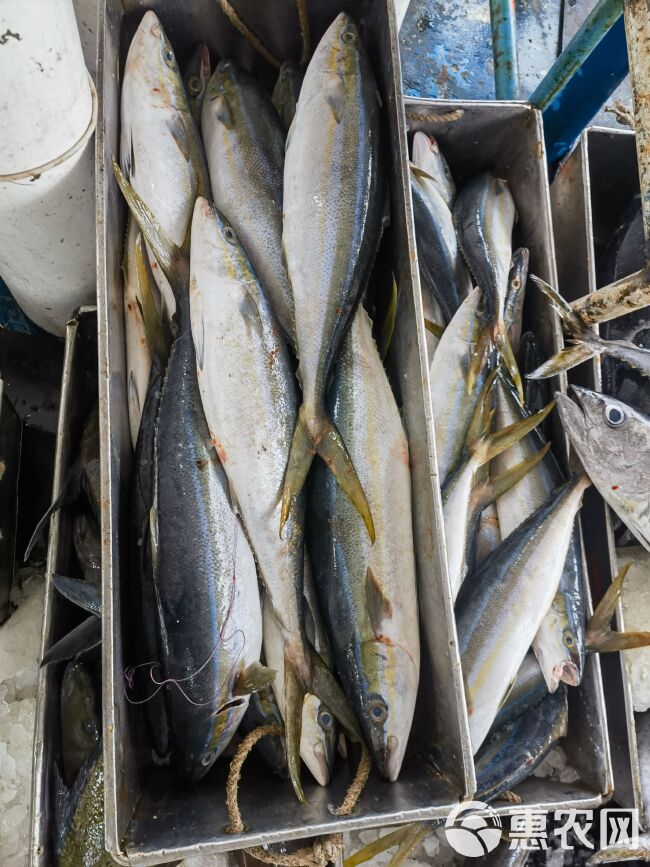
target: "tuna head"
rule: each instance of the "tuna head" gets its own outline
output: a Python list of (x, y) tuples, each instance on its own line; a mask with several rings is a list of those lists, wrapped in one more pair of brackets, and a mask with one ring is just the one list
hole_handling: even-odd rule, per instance
[(167, 108), (177, 105), (180, 98), (185, 104), (187, 100), (175, 54), (158, 17), (153, 11), (147, 11), (143, 18), (131, 43), (127, 62), (129, 74), (136, 74), (148, 88), (148, 98), (152, 106)]
[(573, 386), (571, 390), (574, 401), (565, 396), (557, 395), (561, 420), (586, 471), (602, 496), (641, 539), (647, 549), (650, 545), (650, 498), (647, 481), (650, 470), (650, 418), (615, 398)]
[(409, 653), (401, 647), (388, 641), (376, 639), (364, 643), (361, 648), (361, 661), (365, 682), (362, 687), (360, 719), (365, 735), (381, 774), (391, 782), (397, 780), (401, 767), (413, 718), (413, 706), (417, 692), (418, 678), (418, 669)]

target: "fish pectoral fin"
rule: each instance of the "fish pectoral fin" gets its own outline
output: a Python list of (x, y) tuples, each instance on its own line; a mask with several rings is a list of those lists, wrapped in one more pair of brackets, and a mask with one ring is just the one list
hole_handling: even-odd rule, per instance
[(340, 123), (343, 117), (345, 106), (345, 83), (341, 75), (334, 75), (328, 77), (325, 87), (325, 99), (331, 109), (337, 124)]
[(215, 118), (228, 129), (233, 128), (233, 121), (232, 112), (227, 97), (222, 94), (212, 100), (212, 107)]
[(143, 234), (139, 231), (135, 244), (135, 258), (137, 279), (139, 295), (136, 299), (139, 311), (142, 318), (147, 344), (151, 354), (163, 360), (168, 355), (170, 343), (170, 335), (166, 330), (159, 314), (154, 295), (154, 283), (145, 247)]
[(343, 867), (353, 867), (370, 861), (382, 853), (398, 845), (409, 843), (415, 832), (425, 829), (427, 834), (431, 829), (431, 824), (415, 822), (400, 827), (374, 840), (345, 859)]
[(587, 626), (585, 643), (587, 650), (594, 652), (612, 652), (650, 646), (650, 632), (633, 631), (627, 632), (618, 632), (612, 629), (610, 625), (620, 596), (625, 578), (632, 564), (631, 561), (625, 564), (607, 590), (589, 621)]
[(272, 684), (276, 675), (276, 671), (265, 666), (259, 662), (254, 662), (240, 672), (235, 679), (233, 690), (233, 695), (238, 696), (243, 696), (252, 694), (261, 691)]
[(66, 477), (59, 495), (52, 503), (40, 520), (36, 526), (30, 539), (24, 555), (24, 562), (28, 560), (36, 544), (48, 523), (51, 516), (58, 510), (64, 506), (74, 502), (79, 496), (83, 488), (83, 481), (84, 473), (83, 466), (80, 460), (76, 460), (70, 469)]
[(474, 455), (481, 466), (491, 460), (522, 439), (543, 421), (552, 410), (555, 404), (554, 399), (540, 411), (489, 435), (485, 436), (476, 442), (472, 450)]
[(309, 685), (309, 691), (323, 702), (328, 707), (347, 733), (353, 742), (362, 743), (362, 736), (357, 721), (351, 706), (341, 686), (336, 678), (319, 655), (311, 648), (311, 681)]
[(180, 116), (168, 119), (167, 124), (169, 131), (185, 160), (189, 163), (190, 157), (190, 146), (186, 128), (182, 122)]
[(175, 292), (179, 291), (179, 286), (187, 287), (189, 280), (189, 261), (182, 251), (169, 237), (145, 202), (133, 188), (121, 170), (114, 157), (112, 161), (113, 172), (119, 186), (133, 216), (142, 232), (156, 259)]
[(475, 487), (471, 498), (478, 497), (478, 508), (482, 509), (503, 495), (528, 474), (532, 468), (542, 461), (550, 448), (549, 442), (535, 453), (502, 473)]
[(371, 627), (375, 635), (380, 634), (382, 625), (385, 620), (392, 618), (393, 612), (392, 605), (389, 599), (385, 596), (380, 582), (369, 566), (366, 573), (366, 585), (365, 589), (366, 603), (366, 607)]
[(292, 785), (297, 798), (304, 805), (307, 801), (301, 783), (301, 769), (300, 746), (302, 723), (302, 712), (305, 693), (305, 689), (293, 665), (285, 654), (284, 693), (284, 714), (287, 767)]
[(583, 343), (578, 337), (572, 346), (565, 347), (526, 376), (527, 379), (534, 380), (546, 379), (575, 367), (599, 353), (600, 348), (596, 342)]

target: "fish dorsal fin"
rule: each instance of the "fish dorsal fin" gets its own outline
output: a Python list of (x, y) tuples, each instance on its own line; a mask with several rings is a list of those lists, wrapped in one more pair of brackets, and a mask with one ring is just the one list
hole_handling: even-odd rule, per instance
[(232, 128), (233, 124), (233, 118), (231, 109), (227, 97), (222, 94), (212, 99), (213, 112), (216, 119), (227, 128)]
[(233, 690), (233, 695), (238, 696), (245, 696), (262, 690), (273, 683), (276, 675), (276, 671), (265, 666), (259, 662), (254, 662), (239, 672), (235, 679)]
[(325, 86), (325, 99), (331, 109), (337, 124), (340, 123), (343, 117), (345, 102), (345, 84), (343, 80), (340, 76), (336, 75), (329, 78)]
[(373, 632), (377, 635), (382, 631), (381, 627), (384, 620), (392, 618), (393, 611), (391, 602), (385, 595), (379, 581), (369, 566), (366, 573), (366, 608)]

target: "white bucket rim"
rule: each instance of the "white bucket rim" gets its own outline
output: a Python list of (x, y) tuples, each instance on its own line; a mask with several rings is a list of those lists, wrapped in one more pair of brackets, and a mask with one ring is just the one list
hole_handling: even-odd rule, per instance
[(92, 108), (90, 122), (81, 137), (69, 148), (62, 154), (39, 166), (31, 169), (4, 175), (0, 173), (0, 183), (14, 182), (30, 178), (34, 179), (62, 164), (73, 156), (85, 146), (95, 131), (98, 115), (98, 101), (96, 87), (90, 72), (86, 69), (87, 76), (90, 86), (92, 102)]

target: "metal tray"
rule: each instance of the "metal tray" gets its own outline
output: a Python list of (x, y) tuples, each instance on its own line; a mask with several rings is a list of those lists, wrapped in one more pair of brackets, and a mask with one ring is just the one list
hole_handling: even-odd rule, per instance
[[(52, 499), (58, 496), (67, 473), (76, 456), (74, 452), (79, 442), (83, 424), (97, 396), (97, 320), (95, 307), (81, 307), (76, 317), (67, 324), (56, 447)], [(60, 758), (59, 694), (64, 664), (51, 664), (39, 670), (37, 685), (31, 806), (31, 837), (29, 859), (30, 867), (49, 867), (56, 864), (52, 836), (54, 813), (52, 794), (52, 767)], [(50, 521), (46, 572), (41, 657), (50, 646), (87, 616), (55, 591), (52, 579), (54, 573), (75, 576), (74, 568), (78, 569), (72, 538), (72, 523), (65, 508), (54, 513)]]
[[(575, 148), (559, 169), (550, 189), (555, 227), (560, 291), (570, 301), (596, 290), (604, 285), (597, 265), (598, 255), (605, 245), (632, 196), (640, 191), (634, 132), (593, 127), (584, 131)], [(644, 735), (650, 725), (650, 712), (635, 713), (623, 654), (606, 654), (601, 657), (609, 721), (616, 799), (624, 805), (638, 808), (641, 827), (650, 829), (650, 754), (641, 748)], [(610, 509), (594, 489), (585, 500), (590, 533), (586, 541), (592, 588), (596, 597), (600, 599), (618, 569)], [(570, 381), (600, 391), (602, 385), (600, 359), (596, 358), (570, 372)], [(617, 615), (618, 629), (623, 628), (620, 606)]]
[[(411, 453), (418, 575), (424, 626), (423, 674), (414, 730), (441, 745), (444, 764), (441, 777), (434, 777), (416, 759), (406, 763), (398, 782), (390, 785), (373, 774), (353, 814), (344, 820), (333, 816), (328, 807), (339, 800), (350, 778), (350, 768), (340, 767), (328, 789), (306, 785), (308, 805), (299, 806), (288, 785), (276, 782), (247, 762), (241, 786), (241, 805), (247, 831), (237, 836), (227, 834), (224, 795), (225, 763), (221, 762), (198, 787), (183, 787), (166, 767), (153, 767), (143, 738), (141, 714), (124, 700), (121, 591), (125, 581), (125, 528), (131, 453), (127, 414), (121, 264), (126, 210), (111, 172), (111, 156), (117, 155), (119, 138), (119, 80), (128, 41), (146, 7), (157, 10), (181, 61), (197, 40), (207, 41), (216, 56), (234, 56), (271, 84), (273, 79), (221, 14), (213, 0), (195, 0), (182, 6), (170, 0), (148, 3), (104, 0), (100, 11), (98, 88), (100, 104), (96, 143), (100, 397), (103, 511), (102, 519), (105, 767), (107, 848), (120, 863), (159, 863), (198, 853), (209, 853), (351, 829), (446, 817), (458, 797), (473, 792), (474, 782), (453, 617), (442, 556), (440, 499), (433, 472), (431, 414), (428, 398), (426, 352), (419, 289), (412, 279), (416, 256), (412, 228), (399, 61), (392, 0), (314, 0), (308, 4), (314, 44), (341, 8), (351, 12), (363, 25), (363, 37), (380, 85), (390, 158), (392, 259), (400, 290), (400, 309), (390, 374), (398, 382)], [(272, 0), (262, 8), (251, 0), (236, 3), (243, 20), (255, 21), (259, 33), (279, 56), (297, 56), (298, 23), (293, 4)]]
[[(420, 130), (435, 135), (447, 159), (459, 187), (474, 174), (488, 169), (508, 181), (518, 211), (518, 221), (515, 230), (515, 243), (530, 248), (530, 272), (557, 286), (549, 191), (541, 114), (527, 103), (430, 100), (407, 100), (405, 107), (408, 132)], [(569, 689), (569, 731), (561, 743), (567, 755), (568, 763), (581, 775), (577, 783), (567, 784), (531, 777), (515, 788), (524, 805), (535, 809), (580, 808), (596, 807), (612, 794), (612, 775), (599, 658), (593, 654), (588, 657), (582, 686)], [(550, 356), (562, 346), (563, 336), (557, 317), (539, 292), (530, 285), (525, 304), (524, 329), (531, 328), (538, 337), (542, 351)], [(557, 457), (566, 464), (568, 444), (554, 412), (551, 436)], [(498, 809), (506, 814), (522, 809), (497, 802)], [(566, 375), (553, 384), (556, 389), (566, 390)], [(587, 607), (591, 611), (590, 588), (586, 585)]]

